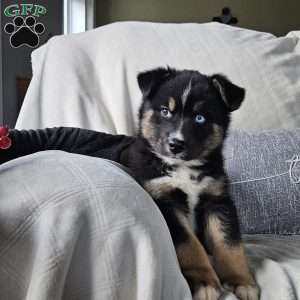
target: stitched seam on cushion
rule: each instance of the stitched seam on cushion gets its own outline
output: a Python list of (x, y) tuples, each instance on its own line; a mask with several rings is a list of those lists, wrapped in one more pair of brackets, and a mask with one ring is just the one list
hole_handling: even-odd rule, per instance
[(258, 181), (260, 181), (273, 178), (279, 177), (284, 175), (288, 175), (289, 174), (288, 170), (287, 172), (285, 172), (277, 174), (264, 177), (258, 178), (250, 179), (239, 181), (230, 182), (230, 185), (245, 183), (253, 182)]
[(288, 231), (260, 231), (259, 233), (253, 232), (246, 232), (243, 234), (250, 235), (254, 235), (252, 236), (259, 235), (280, 235), (287, 236), (296, 235), (300, 235), (300, 229), (298, 230), (292, 231), (286, 230)]

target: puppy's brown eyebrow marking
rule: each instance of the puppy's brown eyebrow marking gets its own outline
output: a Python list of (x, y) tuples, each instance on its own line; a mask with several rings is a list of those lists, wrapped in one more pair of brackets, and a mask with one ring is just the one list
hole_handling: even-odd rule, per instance
[(174, 111), (176, 106), (176, 102), (174, 98), (172, 97), (170, 97), (169, 100), (168, 106), (170, 111), (173, 112)]

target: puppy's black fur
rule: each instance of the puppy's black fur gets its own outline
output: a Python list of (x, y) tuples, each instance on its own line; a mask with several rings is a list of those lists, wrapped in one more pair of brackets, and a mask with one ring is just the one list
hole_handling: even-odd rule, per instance
[[(231, 112), (239, 108), (246, 92), (221, 75), (206, 76), (196, 71), (180, 71), (169, 68), (159, 68), (138, 74), (138, 83), (143, 95), (143, 100), (139, 113), (139, 122), (138, 135), (134, 137), (111, 135), (83, 129), (62, 127), (49, 129), (25, 131), (11, 130), (12, 147), (7, 150), (0, 150), (0, 162), (2, 163), (14, 158), (39, 151), (55, 149), (114, 160), (129, 168), (131, 173), (152, 196), (165, 218), (171, 233), (181, 267), (194, 295), (194, 299), (216, 299), (221, 282), (232, 285), (240, 299), (258, 300), (258, 294), (255, 282), (249, 271), (242, 247), (237, 213), (228, 191), (228, 180), (224, 169), (222, 149), (229, 125)], [(214, 256), (214, 267), (210, 264), (206, 252)]]
[[(146, 145), (142, 145), (143, 149), (147, 148), (150, 153), (138, 155), (139, 151), (133, 148), (129, 153), (127, 165), (144, 182), (173, 174), (176, 178), (176, 172), (182, 165), (187, 166), (187, 172), (191, 171), (190, 177), (192, 184), (200, 184), (203, 179), (209, 176), (215, 180), (223, 183), (222, 192), (218, 195), (212, 195), (208, 192), (197, 193), (198, 200), (194, 208), (196, 223), (195, 229), (200, 239), (206, 244), (204, 237), (205, 224), (208, 214), (216, 214), (221, 218), (224, 224), (224, 233), (227, 243), (240, 243), (240, 232), (235, 207), (228, 194), (227, 179), (224, 169), (222, 152), (223, 142), (226, 136), (230, 120), (230, 112), (238, 108), (241, 104), (245, 94), (245, 90), (233, 84), (222, 75), (206, 76), (196, 71), (177, 71), (173, 69), (161, 68), (139, 74), (138, 78), (139, 86), (143, 93), (143, 102), (139, 114), (139, 137), (146, 140)], [(164, 193), (158, 197), (152, 195), (160, 208), (164, 213), (166, 219), (172, 218), (173, 211), (180, 207), (187, 216), (191, 213), (188, 201), (188, 194), (175, 186), (170, 192)], [(185, 145), (182, 152), (173, 154), (170, 150), (169, 144), (170, 138), (175, 132), (180, 133)], [(172, 224), (169, 229), (177, 231), (173, 236), (173, 240), (184, 239), (184, 230), (180, 231), (174, 227), (182, 224)], [(161, 113), (162, 108), (169, 108), (170, 101), (173, 101), (174, 109), (171, 117), (163, 117)], [(202, 124), (196, 124), (195, 117), (199, 114), (203, 115), (206, 121)], [(150, 168), (152, 172), (145, 172), (145, 167), (151, 162)], [(187, 98), (183, 104), (183, 96), (185, 89)], [(159, 166), (152, 167), (155, 161)], [(151, 189), (149, 193), (156, 194)], [(145, 157), (149, 158), (145, 164)], [(190, 92), (186, 89), (190, 86)], [(189, 179), (185, 184), (189, 185)]]

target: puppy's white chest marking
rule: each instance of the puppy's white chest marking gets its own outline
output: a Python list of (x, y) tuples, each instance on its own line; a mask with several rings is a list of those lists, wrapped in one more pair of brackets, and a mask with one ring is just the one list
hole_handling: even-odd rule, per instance
[(222, 194), (224, 185), (224, 180), (217, 180), (210, 176), (205, 176), (200, 180), (196, 179), (202, 174), (197, 171), (193, 170), (187, 166), (183, 165), (179, 165), (174, 171), (170, 171), (168, 175), (161, 177), (152, 179), (144, 183), (145, 189), (155, 198), (159, 198), (165, 194), (175, 189), (179, 189), (183, 191), (187, 196), (187, 200), (189, 208), (190, 215), (189, 216), (190, 222), (193, 228), (195, 224), (194, 211), (195, 207), (199, 200), (199, 195), (204, 192), (207, 192), (211, 194), (218, 195)]
[(199, 195), (207, 183), (207, 178), (209, 177), (205, 177), (199, 182), (197, 179), (198, 175), (199, 177), (199, 172), (191, 170), (191, 169), (185, 166), (180, 166), (179, 168), (174, 171), (170, 171), (170, 176), (166, 176), (170, 179), (168, 181), (167, 177), (166, 179), (173, 188), (178, 188), (183, 191), (187, 195), (187, 199), (189, 206), (191, 212), (192, 212), (196, 204), (197, 204)]

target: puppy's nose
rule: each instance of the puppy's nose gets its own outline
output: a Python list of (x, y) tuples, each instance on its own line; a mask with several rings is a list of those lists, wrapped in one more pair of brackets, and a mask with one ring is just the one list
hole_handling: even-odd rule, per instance
[(184, 148), (184, 142), (183, 140), (179, 140), (179, 139), (174, 138), (169, 140), (169, 146), (170, 150), (173, 154), (177, 154), (183, 152)]

